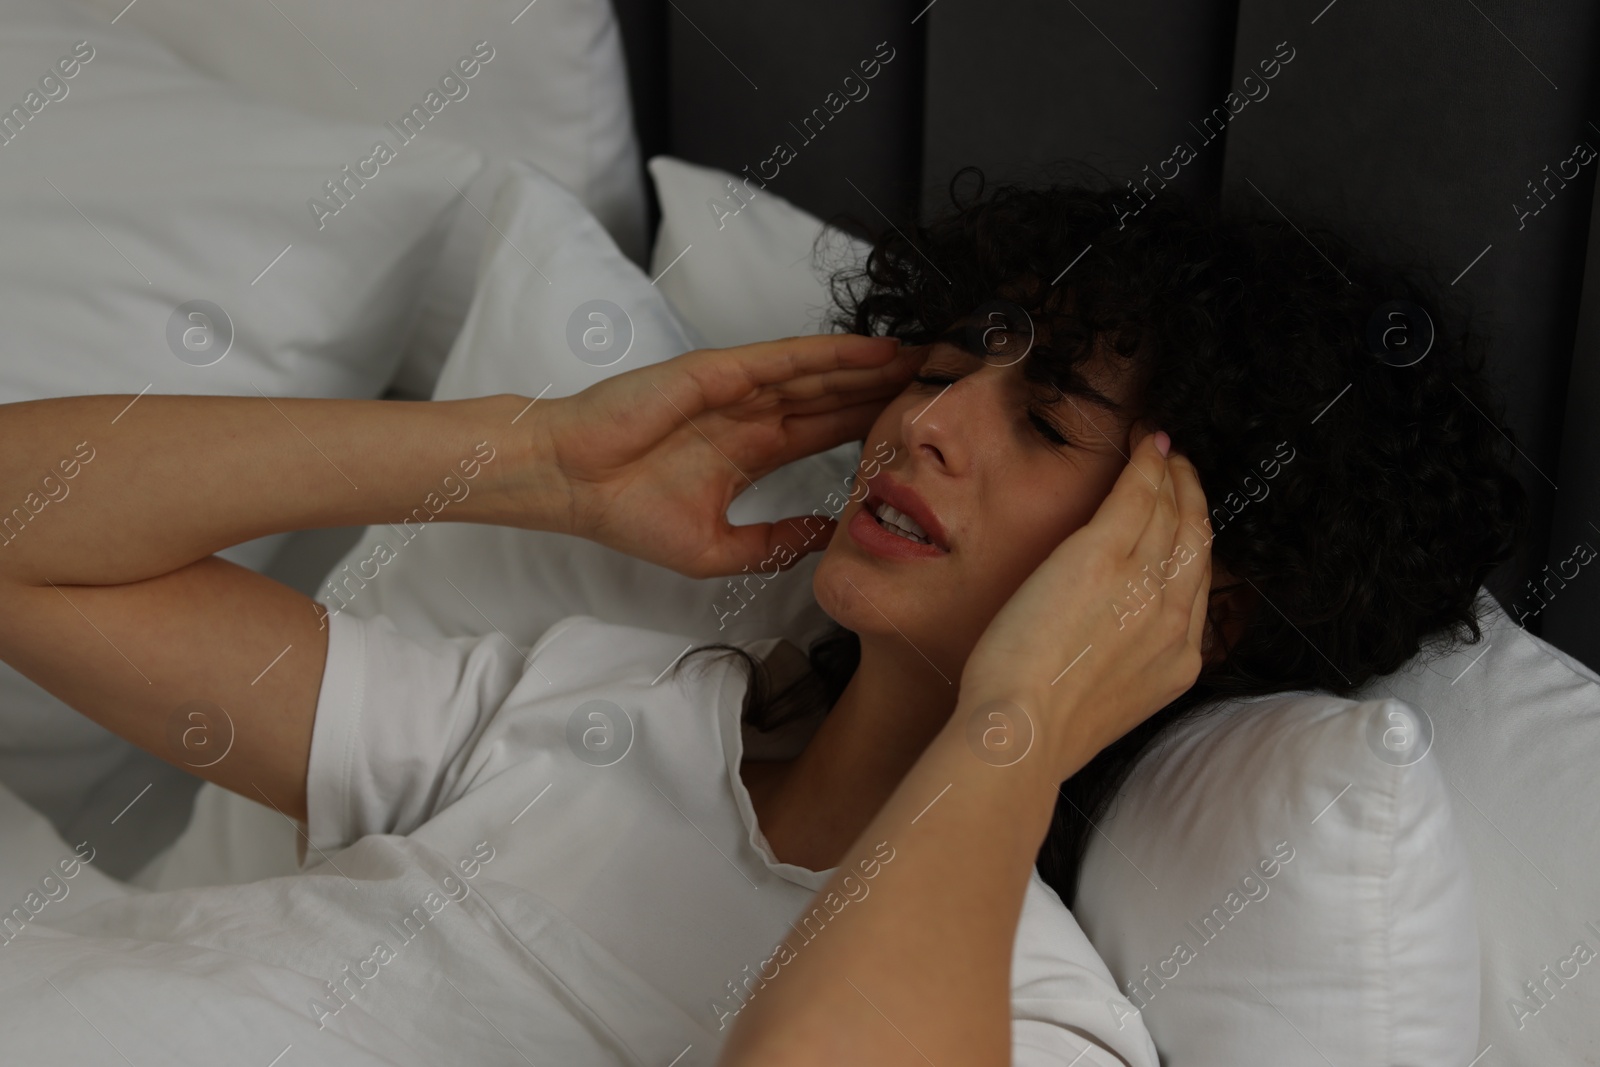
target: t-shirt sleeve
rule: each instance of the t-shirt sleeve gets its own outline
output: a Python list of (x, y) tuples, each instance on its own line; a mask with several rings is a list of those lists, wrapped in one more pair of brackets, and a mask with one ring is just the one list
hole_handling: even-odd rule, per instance
[(448, 801), (485, 726), (524, 674), (524, 658), (500, 635), (451, 638), (404, 636), (385, 615), (364, 619), (345, 614), (329, 615), (328, 651), (313, 728), (307, 776), (307, 839), (302, 868), (368, 834), (409, 834), (433, 816)]
[(1060, 897), (1034, 873), (1031, 877), (1024, 900), (1013, 957), (1012, 990), (1013, 1067), (1158, 1067), (1157, 1051), (1138, 1011), (1118, 990), (1108, 968)]

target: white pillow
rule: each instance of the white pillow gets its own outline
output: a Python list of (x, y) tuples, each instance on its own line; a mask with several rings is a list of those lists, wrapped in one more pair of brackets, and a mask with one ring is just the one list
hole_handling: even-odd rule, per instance
[(1482, 1063), (1543, 1065), (1594, 1061), (1597, 1047), (1596, 1005), (1600, 1005), (1600, 783), (1594, 768), (1600, 756), (1600, 675), (1516, 624), (1485, 590), (1479, 600), (1484, 640), (1443, 657), (1419, 656), (1400, 671), (1365, 686), (1362, 699), (1391, 695), (1426, 713), (1431, 721), (1435, 754), (1450, 789), (1458, 824), (1476, 879), (1478, 928), (1483, 952), (1481, 1048), (1495, 1047)]
[[(1165, 1064), (1175, 1067), (1222, 1067), (1269, 1062), (1280, 1067), (1325, 1067), (1326, 1063), (1464, 1066), (1477, 1054), (1479, 955), (1469, 860), (1453, 824), (1450, 791), (1421, 737), (1415, 712), (1398, 700), (1359, 702), (1304, 692), (1238, 701), (1177, 728), (1137, 765), (1087, 853), (1073, 911), (1145, 1023)], [(1129, 1009), (1108, 1004), (1115, 1021), (1123, 1022)]]
[[(371, 527), (329, 576), (317, 596), (330, 610), (389, 615), (402, 629), (453, 636), (498, 631), (524, 648), (562, 617), (583, 612), (608, 621), (664, 629), (705, 643), (786, 635), (803, 647), (833, 625), (811, 596), (811, 576), (821, 553), (811, 555), (772, 579), (694, 580), (577, 537), (494, 526), (440, 523), (409, 533), (389, 526)], [(486, 246), (473, 305), (437, 386), (435, 400), (508, 392), (551, 398), (570, 395), (612, 374), (679, 355), (692, 344), (660, 293), (568, 191), (530, 164), (513, 167), (490, 212), (499, 235)], [(777, 470), (735, 499), (727, 514), (737, 524), (838, 509), (851, 484), (861, 445), (848, 443)], [(378, 565), (374, 556), (394, 556)]]
[[(6, 355), (0, 366), (0, 403), (84, 393), (200, 393), (362, 397), (379, 396), (392, 378), (432, 261), (459, 201), (448, 183), (468, 184), (482, 166), (477, 154), (440, 138), (407, 146), (325, 231), (315, 229), (305, 201), (385, 131), (369, 123), (317, 119), (256, 101), (192, 69), (125, 19), (115, 24), (68, 0), (9, 0), (0, 10), (0, 69), (11, 73), (0, 106), (7, 109), (1, 147), (0, 331)], [(86, 807), (85, 790), (135, 749), (0, 665), (0, 779), (58, 823)], [(225, 554), (246, 566), (262, 566), (279, 538), (241, 545)], [(208, 301), (226, 314), (186, 319), (192, 301)], [(89, 448), (116, 448), (115, 424), (89, 442)]]
[[(62, 99), (47, 102), (29, 81), (5, 91), (27, 120), (9, 112), (0, 208), (7, 229), (0, 250), (0, 318), (9, 356), (0, 372), (0, 402), (83, 393), (129, 392), (371, 397), (385, 390), (414, 321), (416, 305), (459, 200), (449, 185), (469, 183), (483, 166), (478, 154), (439, 137), (405, 146), (326, 228), (319, 231), (305, 203), (389, 131), (375, 124), (310, 118), (252, 98), (196, 71), (125, 20), (113, 26), (70, 0), (13, 0), (0, 11), (0, 68), (51, 79)], [(227, 318), (211, 323), (176, 312), (194, 300), (219, 305)], [(71, 79), (53, 73), (63, 60), (76, 64)]]
[[(642, 263), (646, 248), (643, 182), (618, 25), (608, 0), (544, 0), (528, 5), (510, 0), (280, 0), (141, 0), (119, 19), (159, 38), (195, 65), (256, 95), (309, 113), (397, 125), (414, 104), (436, 111), (416, 138), (418, 146), (444, 137), (483, 151), (489, 164), (475, 181), (456, 181), (473, 206), (462, 208), (423, 296), (421, 317), (395, 380), (398, 390), (417, 397), (428, 397), (472, 299), (473, 266), (488, 229), (484, 219), (508, 158), (529, 158), (558, 180), (601, 220), (629, 256)], [(110, 19), (127, 6), (127, 0), (89, 0)], [(356, 163), (357, 142), (339, 162)], [(343, 231), (343, 216), (328, 222), (329, 231)]]
[(754, 182), (661, 155), (648, 163), (663, 214), (651, 261), (651, 275), (679, 315), (709, 347), (726, 347), (779, 337), (828, 331), (826, 321), (831, 303), (825, 280), (832, 269), (861, 262), (870, 246), (822, 222)]

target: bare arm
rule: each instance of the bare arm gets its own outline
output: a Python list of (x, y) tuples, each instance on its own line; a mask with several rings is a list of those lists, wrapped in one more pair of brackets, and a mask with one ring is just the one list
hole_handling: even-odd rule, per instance
[[(741, 1011), (720, 1063), (726, 1067), (821, 1067), (951, 1064), (992, 1067), (1011, 1063), (1010, 980), (1013, 947), (1027, 881), (1049, 824), (1057, 782), (1036, 761), (1000, 768), (975, 759), (962, 730), (950, 724), (932, 742), (815, 899), (851, 900), (812, 942), (790, 936), (793, 958), (778, 967), (778, 975)], [(962, 701), (950, 721), (963, 727), (974, 706)]]
[[(1011, 1064), (1011, 961), (1026, 886), (1053, 812), (1057, 786), (1134, 725), (1188, 689), (1200, 670), (1199, 643), (1210, 579), (1205, 500), (1191, 463), (1176, 455), (1169, 461), (1149, 442), (1142, 443), (1096, 516), (1054, 551), (992, 620), (964, 667), (956, 710), (817, 896), (851, 900), (815, 939), (802, 944), (740, 1014), (719, 1063), (724, 1067), (838, 1067), (849, 1064), (915, 1067), (931, 1062), (996, 1067)], [(1124, 583), (1165, 561), (1166, 586), (1129, 622), (1107, 608), (1126, 594)], [(983, 730), (1008, 729), (1013, 743), (1031, 742), (1013, 762), (1009, 748), (991, 761)], [(858, 893), (864, 875), (872, 881), (869, 895)], [(884, 863), (880, 842), (893, 852)]]
[[(148, 751), (209, 780), (303, 820), (311, 728), (327, 647), (326, 624), (316, 604), (295, 590), (211, 555), (219, 549), (270, 533), (307, 528), (427, 519), (535, 524), (559, 506), (557, 496), (520, 484), (514, 503), (505, 471), (538, 469), (524, 457), (538, 440), (529, 417), (511, 422), (527, 401), (514, 395), (444, 403), (169, 396), (86, 396), (15, 404), (0, 408), (0, 563), (0, 657), (76, 709)], [(193, 728), (208, 730), (214, 751), (231, 723), (232, 749), (216, 764), (194, 745)]]
[[(732, 573), (763, 560), (800, 520), (733, 527), (726, 520), (727, 505), (747, 484), (789, 461), (861, 436), (915, 368), (914, 354), (882, 341), (833, 334), (693, 353), (617, 375), (571, 397), (538, 401), (510, 394), (447, 403), (175, 396), (84, 396), (0, 406), (0, 658), (93, 720), (169, 762), (303, 820), (311, 732), (328, 643), (321, 606), (283, 585), (212, 556), (222, 548), (275, 532), (414, 520), (488, 523), (576, 534), (692, 575)], [(234, 736), (226, 757), (212, 764), (194, 751), (194, 732), (230, 724)], [(216, 723), (190, 717), (200, 704), (217, 706)]]

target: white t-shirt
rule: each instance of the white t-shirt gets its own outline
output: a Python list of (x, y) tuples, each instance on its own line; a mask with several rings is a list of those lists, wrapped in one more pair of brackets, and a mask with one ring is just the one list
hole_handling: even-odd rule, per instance
[[(732, 658), (702, 654), (670, 672), (689, 639), (573, 615), (552, 627), (525, 656), (502, 637), (409, 639), (384, 616), (364, 620), (343, 614), (330, 617), (329, 649), (313, 734), (308, 777), (308, 848), (301, 874), (238, 886), (119, 896), (40, 916), (0, 949), (0, 1021), (10, 1052), (104, 1059), (109, 1044), (134, 1062), (191, 1063), (239, 1062), (296, 1064), (513, 1064), (711, 1066), (742, 1006), (849, 908), (872, 906), (872, 879), (895, 860), (893, 842), (884, 842), (844, 896), (807, 906), (830, 875), (774, 860), (737, 771), (749, 740), (768, 758), (809, 734), (758, 735), (740, 724), (746, 673)], [(1024, 900), (1012, 968), (1014, 1064), (1157, 1066), (1152, 1040), (1069, 912), (1035, 873)], [(762, 659), (778, 641), (742, 645)]]

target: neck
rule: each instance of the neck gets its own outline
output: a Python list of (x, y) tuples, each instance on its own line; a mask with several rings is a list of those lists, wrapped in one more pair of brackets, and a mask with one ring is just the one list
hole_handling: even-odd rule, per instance
[(817, 870), (836, 866), (952, 714), (958, 696), (954, 678), (947, 681), (898, 635), (863, 635), (860, 665), (802, 753), (792, 761), (769, 768), (751, 791), (762, 830), (778, 859)]

